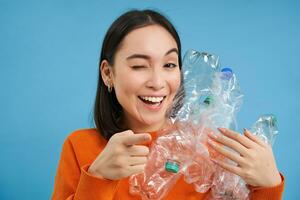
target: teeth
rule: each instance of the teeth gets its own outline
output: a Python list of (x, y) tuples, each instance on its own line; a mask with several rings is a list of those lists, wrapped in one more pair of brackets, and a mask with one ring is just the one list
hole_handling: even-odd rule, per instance
[(158, 103), (162, 101), (164, 97), (143, 97), (141, 96), (142, 99), (153, 102), (154, 103)]

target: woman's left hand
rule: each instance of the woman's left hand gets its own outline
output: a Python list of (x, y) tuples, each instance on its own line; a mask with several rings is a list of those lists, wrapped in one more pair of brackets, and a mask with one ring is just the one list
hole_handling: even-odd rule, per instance
[[(281, 183), (281, 177), (278, 171), (275, 160), (272, 150), (271, 146), (265, 143), (251, 133), (245, 129), (244, 135), (243, 135), (228, 129), (222, 128), (218, 128), (222, 134), (209, 133), (209, 137), (208, 142), (212, 148), (226, 157), (231, 160), (237, 163), (236, 166), (226, 163), (228, 162), (217, 160), (212, 160), (217, 164), (223, 168), (233, 173), (238, 175), (243, 178), (246, 183), (252, 186), (269, 187), (275, 186)], [(230, 148), (234, 150), (235, 152), (229, 150), (225, 148), (225, 146)]]

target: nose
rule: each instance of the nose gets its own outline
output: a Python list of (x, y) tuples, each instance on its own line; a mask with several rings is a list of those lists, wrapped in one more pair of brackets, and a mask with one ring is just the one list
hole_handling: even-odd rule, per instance
[(152, 69), (150, 74), (148, 80), (146, 84), (147, 87), (155, 90), (159, 90), (165, 87), (166, 83), (164, 76), (164, 73), (161, 71), (156, 69)]

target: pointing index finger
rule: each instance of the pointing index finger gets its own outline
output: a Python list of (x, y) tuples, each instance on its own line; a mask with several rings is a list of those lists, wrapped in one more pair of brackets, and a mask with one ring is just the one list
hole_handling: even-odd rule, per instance
[(147, 133), (139, 133), (137, 134), (127, 134), (123, 136), (123, 144), (130, 146), (130, 145), (141, 144), (148, 142), (151, 140), (151, 135)]

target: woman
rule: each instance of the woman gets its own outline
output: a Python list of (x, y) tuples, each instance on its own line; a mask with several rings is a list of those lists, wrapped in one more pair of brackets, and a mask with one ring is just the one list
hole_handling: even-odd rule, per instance
[[(129, 194), (128, 177), (132, 175), (143, 171), (149, 151), (147, 145), (155, 135), (157, 131), (162, 129), (168, 125), (170, 112), (174, 98), (178, 92), (181, 84), (181, 46), (179, 37), (173, 25), (163, 16), (155, 11), (147, 10), (140, 11), (134, 10), (126, 13), (119, 17), (110, 27), (104, 38), (99, 66), (99, 79), (94, 112), (94, 119), (97, 129), (86, 129), (73, 132), (64, 143), (56, 177), (52, 200), (75, 199), (140, 199), (140, 197)], [(283, 177), (278, 172), (271, 148), (263, 143), (249, 132), (245, 130), (244, 135), (240, 135), (228, 129), (219, 129), (223, 134), (217, 137), (211, 136), (210, 143), (213, 148), (238, 164), (238, 166), (232, 166), (222, 162), (215, 161), (220, 166), (242, 177), (251, 188), (251, 199), (281, 199), (283, 188)], [(188, 185), (181, 178), (164, 199), (205, 199), (209, 192), (203, 194), (195, 192), (192, 185)], [(234, 154), (220, 147), (217, 143), (227, 146), (235, 150), (239, 154)]]

